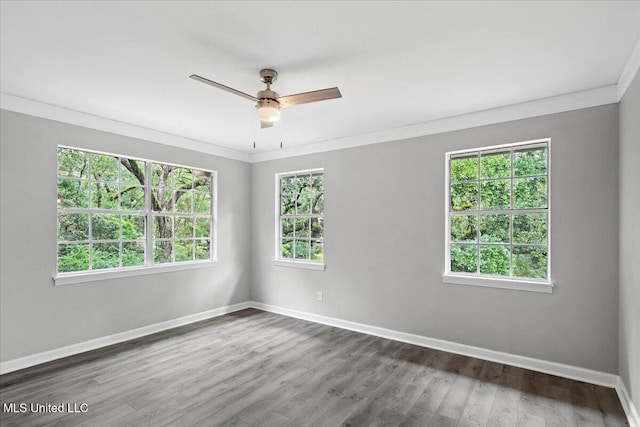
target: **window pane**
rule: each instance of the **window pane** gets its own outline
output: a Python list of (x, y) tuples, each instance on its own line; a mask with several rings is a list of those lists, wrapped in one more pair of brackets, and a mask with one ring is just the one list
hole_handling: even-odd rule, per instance
[(173, 238), (173, 217), (169, 216), (155, 216), (153, 226), (153, 238)]
[(119, 161), (116, 157), (97, 154), (92, 154), (91, 159), (91, 175), (93, 180), (116, 182), (118, 178)]
[(206, 214), (211, 213), (211, 193), (194, 193), (194, 205), (195, 213)]
[(89, 214), (63, 213), (58, 215), (58, 241), (73, 241), (88, 240), (89, 230)]
[(91, 208), (96, 209), (109, 209), (118, 210), (119, 188), (117, 183), (95, 182), (91, 184)]
[(300, 194), (297, 199), (296, 204), (296, 210), (297, 214), (311, 214), (311, 194), (306, 191)]
[(311, 189), (311, 176), (309, 175), (301, 175), (303, 176), (298, 175), (296, 179), (296, 192), (297, 194), (301, 194), (310, 193)]
[(196, 231), (195, 233), (196, 237), (209, 237), (211, 232), (211, 222), (209, 218), (196, 218)]
[(322, 193), (313, 193), (311, 201), (312, 209), (312, 213), (315, 214), (321, 214), (323, 213), (324, 205), (324, 194)]
[(165, 263), (173, 262), (173, 241), (155, 241), (153, 248), (153, 262), (158, 264)]
[(533, 149), (514, 150), (514, 176), (535, 175), (547, 173), (547, 148), (537, 148)]
[(123, 186), (145, 186), (145, 174), (146, 162), (122, 158), (120, 160), (120, 181)]
[(156, 164), (155, 162), (152, 166), (152, 186), (160, 188), (173, 189), (174, 174), (172, 172), (174, 169), (174, 167), (170, 165)]
[(547, 208), (547, 177), (536, 177), (534, 178), (522, 178), (514, 179), (514, 208)]
[(193, 250), (194, 246), (193, 244), (193, 240), (176, 240), (175, 245), (175, 262), (192, 261), (193, 259)]
[(510, 208), (511, 189), (510, 188), (510, 180), (499, 180), (495, 181), (481, 182), (481, 209), (485, 210), (500, 209), (506, 209)]
[(543, 247), (523, 247), (517, 246), (513, 248), (513, 276), (522, 277), (543, 279), (547, 279), (547, 249)]
[(283, 218), (282, 221), (282, 237), (293, 238), (294, 234), (294, 224), (295, 220), (292, 218)]
[(318, 262), (322, 262), (324, 260), (323, 247), (323, 243), (319, 241), (311, 241), (311, 260)]
[(114, 268), (119, 267), (120, 263), (119, 258), (120, 243), (94, 243), (92, 246), (91, 259), (92, 269), (97, 269)]
[(467, 157), (454, 158), (450, 160), (450, 181), (455, 182), (467, 180), (473, 180), (478, 179), (478, 157), (474, 153), (474, 155)]
[(310, 245), (308, 241), (304, 240), (305, 241), (296, 240), (295, 243), (295, 259), (309, 260), (310, 256)]
[(452, 242), (472, 242), (477, 241), (477, 215), (451, 215), (450, 226), (450, 236)]
[(122, 210), (136, 210), (140, 211), (145, 210), (145, 195), (143, 187), (131, 187), (121, 186), (121, 190), (120, 201)]
[(194, 187), (197, 191), (209, 193), (211, 192), (211, 174), (208, 172), (198, 170), (194, 170)]
[(175, 197), (174, 202), (174, 211), (182, 213), (189, 213), (193, 212), (192, 201), (193, 203), (193, 194), (192, 190), (178, 190), (180, 191), (175, 191), (174, 196)]
[(451, 209), (454, 211), (468, 210), (477, 209), (478, 205), (478, 184), (474, 183), (469, 183), (465, 184), (457, 184), (451, 185)]
[(89, 187), (88, 182), (68, 179), (58, 179), (58, 196), (57, 203), (58, 207), (71, 208), (87, 208), (89, 203)]
[(311, 179), (312, 189), (315, 193), (323, 193), (324, 191), (324, 183), (323, 174), (313, 174)]
[(513, 224), (513, 235), (514, 243), (545, 244), (547, 239), (547, 213), (534, 213), (532, 214), (518, 214), (514, 215)]
[(58, 176), (65, 177), (70, 177), (88, 179), (89, 177), (89, 154), (82, 151), (64, 148), (59, 147), (58, 150)]
[(498, 214), (496, 215), (480, 215), (480, 241), (484, 243), (510, 243), (510, 235), (509, 230), (510, 222), (509, 215), (505, 214)]
[(198, 240), (196, 241), (195, 252), (195, 256), (196, 260), (206, 260), (210, 259), (210, 241), (208, 240)]
[(286, 259), (290, 259), (293, 258), (293, 240), (283, 240), (282, 242), (281, 253), (281, 257)]
[(480, 272), (484, 274), (505, 276), (509, 276), (510, 253), (508, 247), (498, 246), (480, 246)]
[(194, 221), (193, 217), (184, 217), (176, 216), (174, 220), (175, 222), (175, 238), (193, 238), (194, 234)]
[(194, 178), (193, 174), (191, 170), (186, 168), (175, 167), (172, 171), (173, 176), (174, 188), (177, 190), (189, 190), (193, 189), (193, 184)]
[(141, 266), (145, 264), (145, 250), (144, 241), (139, 242), (125, 242), (122, 244), (123, 248), (122, 253), (122, 267), (133, 266)]
[(507, 178), (511, 175), (510, 152), (504, 153), (494, 153), (481, 156), (481, 178), (485, 179), (496, 178)]
[(91, 216), (92, 236), (93, 240), (118, 240), (120, 237), (120, 215), (102, 214), (95, 214)]
[(323, 218), (311, 218), (311, 237), (314, 238), (323, 238), (324, 230), (324, 223)]
[(296, 191), (296, 187), (295, 177), (281, 177), (280, 181), (281, 185), (281, 194), (292, 196), (290, 195), (295, 195)]
[(295, 195), (283, 194), (281, 198), (281, 215), (290, 215), (295, 214), (295, 205), (296, 199)]
[(308, 238), (310, 233), (310, 221), (307, 217), (303, 219), (296, 219), (295, 222), (295, 237), (298, 238), (302, 237), (304, 238)]
[(58, 267), (58, 272), (67, 272), (89, 270), (89, 244), (60, 244), (58, 247), (57, 263)]
[(139, 215), (123, 215), (121, 224), (122, 226), (122, 240), (133, 240), (140, 239), (144, 238), (145, 234), (145, 216)]
[(451, 272), (468, 272), (473, 273), (477, 272), (477, 253), (478, 247), (475, 245), (460, 245), (452, 244), (450, 254), (450, 268)]

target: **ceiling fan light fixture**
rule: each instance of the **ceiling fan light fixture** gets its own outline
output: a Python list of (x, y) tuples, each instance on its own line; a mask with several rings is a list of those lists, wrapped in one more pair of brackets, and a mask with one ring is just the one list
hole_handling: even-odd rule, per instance
[(269, 99), (260, 99), (257, 103), (257, 115), (260, 121), (273, 123), (279, 120), (281, 116), (279, 103), (275, 100)]

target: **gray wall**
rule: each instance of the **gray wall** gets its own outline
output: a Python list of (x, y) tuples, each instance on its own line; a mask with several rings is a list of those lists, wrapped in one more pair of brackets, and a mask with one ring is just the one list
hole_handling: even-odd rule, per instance
[[(610, 105), (430, 136), (253, 164), (251, 181), (253, 242), (252, 299), (260, 302), (397, 330), (617, 374), (618, 318), (618, 105)], [(551, 137), (552, 277), (557, 287), (549, 294), (444, 284), (441, 277), (444, 267), (445, 151), (545, 138)], [(274, 173), (319, 167), (325, 167), (325, 243), (326, 271), (314, 271), (274, 266)], [(324, 302), (316, 301), (316, 291), (324, 291)]]
[(619, 345), (619, 373), (629, 392), (636, 408), (640, 411), (640, 119), (640, 78), (638, 73), (622, 100), (619, 107), (620, 123), (620, 170), (619, 174), (620, 186), (620, 274)]
[[(250, 295), (250, 273), (246, 265), (250, 252), (250, 165), (240, 162), (6, 111), (2, 111), (0, 147), (1, 170), (0, 319), (0, 360), (5, 361), (173, 319), (248, 300)], [(52, 280), (56, 270), (56, 202), (57, 195), (56, 172), (56, 148), (61, 144), (218, 170), (218, 218), (219, 222), (218, 243), (219, 265), (210, 268), (54, 287)]]

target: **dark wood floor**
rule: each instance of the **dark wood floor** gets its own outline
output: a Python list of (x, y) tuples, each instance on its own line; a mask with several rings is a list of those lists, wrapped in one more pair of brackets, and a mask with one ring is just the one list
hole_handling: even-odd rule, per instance
[[(102, 426), (355, 426), (628, 426), (615, 390), (514, 367), (420, 347), (250, 309), (5, 375), (0, 377), (1, 425)], [(5, 413), (5, 403), (39, 403), (88, 405), (86, 413)]]

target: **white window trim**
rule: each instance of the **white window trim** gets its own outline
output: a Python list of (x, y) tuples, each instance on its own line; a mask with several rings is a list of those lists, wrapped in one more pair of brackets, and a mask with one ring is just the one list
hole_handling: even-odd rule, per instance
[[(514, 290), (548, 293), (552, 292), (554, 284), (551, 278), (551, 179), (551, 138), (544, 138), (535, 140), (504, 144), (445, 152), (445, 271), (442, 276), (443, 283), (461, 285), (475, 286)], [(449, 222), (450, 176), (449, 165), (451, 157), (476, 152), (498, 151), (502, 149), (535, 144), (546, 144), (548, 152), (547, 157), (547, 210), (548, 214), (547, 221), (547, 280), (541, 280), (511, 277), (503, 277), (466, 273), (450, 272), (450, 231)]]
[[(275, 241), (273, 265), (276, 266), (325, 271), (325, 262), (316, 262), (296, 260), (284, 259), (280, 257), (281, 244), (280, 221), (280, 205), (281, 201), (280, 186), (280, 181), (281, 177), (293, 175), (320, 172), (323, 174), (323, 182), (324, 180), (324, 168), (316, 168), (312, 169), (275, 173)], [(324, 240), (324, 233), (323, 235), (323, 242)]]
[[(149, 264), (150, 256), (145, 258), (146, 265), (95, 270), (86, 270), (75, 272), (58, 272), (53, 278), (54, 285), (57, 286), (106, 280), (110, 279), (188, 270), (213, 267), (218, 264), (217, 241), (217, 232), (218, 212), (217, 208), (218, 186), (217, 171), (204, 168), (161, 161), (71, 146), (61, 144), (57, 147), (97, 154), (146, 162), (147, 166), (144, 176), (149, 176), (150, 163), (163, 164), (211, 173), (211, 225), (210, 238), (211, 242), (210, 251), (210, 259), (168, 263), (162, 264)], [(151, 181), (145, 187), (145, 216), (148, 214), (155, 215), (150, 206)], [(145, 237), (146, 253), (151, 254), (153, 249), (153, 238)], [(147, 221), (145, 232), (145, 236), (151, 236), (153, 226), (152, 221)], [(108, 214), (116, 213), (120, 215), (120, 211), (104, 211)], [(56, 260), (57, 258), (57, 243), (56, 245)], [(60, 209), (56, 209), (57, 216)]]
[(146, 267), (128, 267), (113, 269), (95, 270), (91, 270), (75, 273), (60, 273), (53, 278), (55, 286), (75, 284), (113, 279), (171, 272), (214, 267), (219, 263), (215, 260), (203, 260), (205, 261), (182, 262), (173, 264), (157, 265)]

